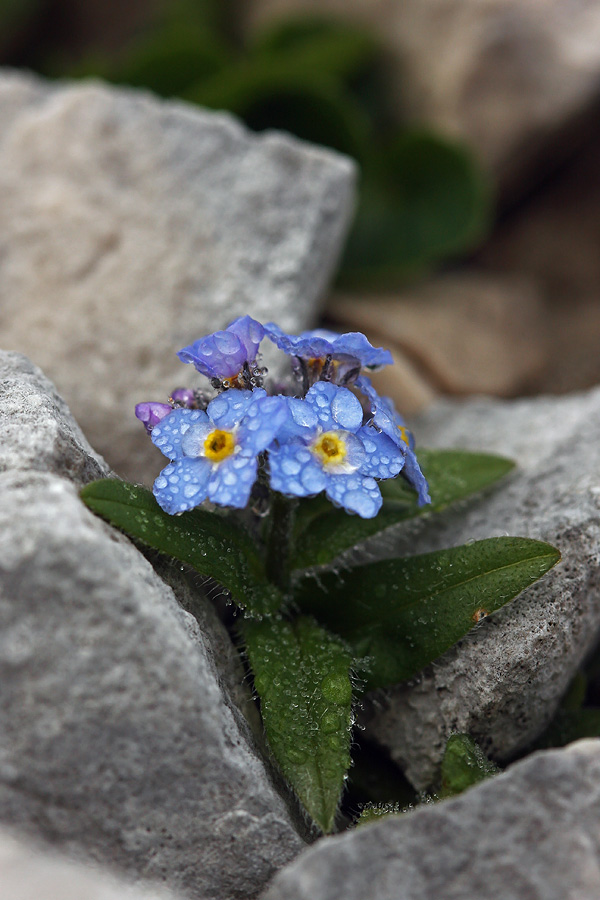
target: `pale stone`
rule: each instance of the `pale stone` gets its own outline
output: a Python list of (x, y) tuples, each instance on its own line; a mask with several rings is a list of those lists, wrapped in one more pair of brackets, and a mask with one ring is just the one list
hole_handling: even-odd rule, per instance
[(28, 77), (9, 74), (0, 78), (0, 347), (25, 353), (53, 379), (95, 448), (126, 478), (152, 481), (163, 461), (132, 412), (136, 402), (165, 399), (178, 384), (198, 385), (201, 376), (178, 361), (175, 351), (243, 314), (277, 322), (290, 332), (310, 325), (334, 267), (352, 210), (354, 166), (349, 159), (278, 133), (252, 134), (230, 115), (204, 111), (184, 103), (163, 102), (145, 93), (90, 84), (47, 86)]
[[(129, 540), (88, 511), (78, 496), (78, 485), (107, 473), (107, 467), (88, 445), (65, 404), (44, 374), (20, 354), (0, 352), (0, 740), (0, 821), (73, 854), (115, 867), (132, 877), (163, 881), (200, 900), (254, 897), (276, 871), (302, 848), (305, 826), (284, 787), (277, 791), (239, 656), (210, 603), (173, 563), (161, 562), (161, 572), (173, 585), (175, 595)], [(183, 612), (177, 600), (194, 613)]]
[(16, 471), (0, 473), (0, 734), (0, 820), (60, 848), (114, 866), (132, 876), (162, 881), (194, 898), (254, 897), (278, 869), (303, 847), (283, 798), (277, 793), (245, 720), (223, 690), (211, 631), (192, 628), (171, 591), (127, 539), (92, 515), (84, 506), (72, 485), (55, 475)]
[(472, 788), (461, 796), (363, 826), (348, 833), (320, 841), (277, 875), (262, 900), (473, 900), (598, 900), (600, 885), (600, 741), (590, 740), (573, 744), (568, 749), (538, 753), (491, 780)]
[(116, 877), (107, 870), (74, 861), (21, 839), (3, 829), (0, 833), (0, 900), (178, 900), (174, 894), (149, 884), (136, 887)]

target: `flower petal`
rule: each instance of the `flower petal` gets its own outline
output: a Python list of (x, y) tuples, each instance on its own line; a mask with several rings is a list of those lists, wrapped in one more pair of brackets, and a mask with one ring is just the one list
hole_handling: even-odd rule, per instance
[(211, 464), (205, 459), (186, 459), (178, 460), (165, 468), (154, 482), (153, 493), (162, 509), (172, 515), (186, 511), (194, 508), (204, 501), (207, 495), (207, 489), (211, 471)]
[(168, 459), (176, 459), (183, 456), (182, 443), (187, 433), (194, 424), (201, 424), (209, 422), (205, 411), (180, 408), (174, 410), (153, 428), (151, 435), (152, 441)]
[(362, 425), (363, 411), (359, 400), (349, 389), (326, 382), (318, 382), (311, 387), (306, 396), (305, 400), (312, 408), (323, 430), (340, 429), (356, 432)]
[(362, 441), (365, 451), (365, 458), (360, 470), (362, 474), (369, 475), (376, 478), (387, 479), (397, 476), (403, 468), (405, 461), (405, 452), (408, 448), (402, 449), (386, 435), (379, 432), (372, 426), (365, 426), (358, 431), (358, 436)]
[(213, 468), (208, 487), (208, 498), (217, 505), (239, 508), (243, 508), (247, 505), (252, 487), (256, 479), (257, 469), (257, 456), (251, 453), (246, 454), (242, 452), (228, 458)]
[(270, 481), (272, 489), (284, 494), (301, 497), (311, 496), (319, 493), (326, 488), (327, 478), (322, 467), (308, 448), (301, 441), (292, 441), (281, 446), (271, 448), (269, 455)]
[(378, 512), (382, 504), (381, 493), (377, 484), (373, 478), (356, 473), (351, 475), (334, 475), (329, 477), (326, 492), (327, 497), (333, 502), (350, 512), (356, 513), (363, 518), (373, 518)]

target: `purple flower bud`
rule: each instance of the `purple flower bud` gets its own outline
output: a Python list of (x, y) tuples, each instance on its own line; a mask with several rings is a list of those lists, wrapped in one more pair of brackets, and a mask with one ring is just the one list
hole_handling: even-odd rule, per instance
[(173, 411), (171, 406), (167, 404), (156, 402), (143, 402), (136, 405), (135, 410), (136, 417), (141, 420), (145, 427), (148, 434), (150, 434), (155, 426), (164, 419), (167, 415)]
[(176, 388), (171, 395), (171, 399), (175, 405), (179, 407), (192, 408), (195, 404), (195, 398), (194, 391), (188, 388)]

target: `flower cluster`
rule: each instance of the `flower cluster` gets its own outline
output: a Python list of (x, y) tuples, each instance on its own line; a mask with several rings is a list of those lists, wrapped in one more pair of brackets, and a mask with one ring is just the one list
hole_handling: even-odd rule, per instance
[[(393, 361), (388, 351), (373, 347), (360, 332), (341, 335), (322, 330), (309, 331), (297, 336), (287, 335), (271, 322), (264, 326), (247, 315), (234, 320), (224, 331), (218, 331), (179, 351), (180, 360), (191, 364), (212, 383), (213, 395), (179, 387), (166, 403), (138, 403), (136, 412), (155, 444), (170, 461), (154, 483), (154, 493), (161, 508), (173, 515), (196, 507), (207, 499), (217, 505), (244, 509), (260, 484), (289, 497), (310, 497), (324, 492), (332, 503), (364, 518), (374, 518), (383, 503), (377, 480), (393, 478), (401, 473), (417, 492), (420, 505), (430, 501), (426, 482), (414, 452), (414, 441), (389, 398), (380, 398), (363, 370), (373, 370)], [(292, 359), (293, 378), (284, 392), (270, 396), (263, 386), (267, 370), (259, 365), (259, 347), (265, 336)]]

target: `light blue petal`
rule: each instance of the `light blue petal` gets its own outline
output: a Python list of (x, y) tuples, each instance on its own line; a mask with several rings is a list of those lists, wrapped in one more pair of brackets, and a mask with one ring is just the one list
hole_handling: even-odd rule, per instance
[(273, 447), (269, 453), (270, 482), (272, 489), (276, 490), (283, 494), (301, 497), (311, 496), (323, 491), (327, 483), (327, 478), (322, 468), (308, 448), (301, 441), (287, 443), (280, 447)]
[(238, 453), (228, 458), (213, 468), (208, 487), (208, 497), (213, 503), (223, 506), (243, 508), (247, 505), (257, 472), (257, 460), (255, 455), (251, 454)]
[(180, 459), (165, 468), (154, 482), (153, 493), (162, 509), (172, 515), (186, 511), (194, 508), (203, 502), (207, 495), (207, 487), (211, 472), (211, 466), (209, 462), (203, 459)]
[(405, 465), (401, 474), (417, 492), (418, 496), (418, 505), (420, 506), (431, 503), (431, 499), (428, 488), (428, 483), (420, 467), (416, 456), (412, 449), (408, 448), (406, 452), (406, 458)]
[(341, 429), (356, 432), (362, 424), (363, 414), (360, 402), (356, 396), (346, 388), (338, 386), (328, 382), (317, 382), (307, 393), (305, 400), (311, 407), (318, 418), (319, 424), (324, 431), (335, 429)]
[(217, 427), (224, 430), (232, 430), (241, 422), (249, 406), (259, 398), (267, 395), (263, 389), (248, 390), (230, 389), (218, 395), (207, 407), (208, 416)]
[(356, 513), (363, 518), (373, 518), (378, 512), (382, 504), (382, 497), (377, 483), (370, 477), (356, 473), (351, 475), (333, 475), (329, 477), (326, 489), (326, 495), (332, 502), (350, 512)]
[(307, 403), (304, 399), (285, 397), (289, 412), (289, 415), (286, 420), (282, 425), (276, 438), (280, 444), (288, 442), (290, 440), (299, 438), (307, 444), (316, 433), (319, 424), (317, 416), (311, 405)]
[(405, 460), (405, 453), (408, 449), (405, 444), (402, 449), (388, 436), (379, 432), (372, 426), (365, 426), (359, 430), (358, 435), (362, 442), (365, 450), (365, 458), (360, 470), (362, 474), (369, 475), (376, 478), (387, 479), (397, 476), (404, 466)]
[(244, 452), (251, 451), (256, 455), (270, 446), (282, 428), (291, 417), (288, 404), (283, 396), (259, 396), (255, 401), (247, 407), (246, 413), (240, 425), (237, 436), (238, 441)]
[(205, 411), (180, 408), (172, 411), (169, 415), (153, 428), (151, 435), (151, 440), (168, 459), (176, 459), (183, 456), (182, 442), (190, 429), (194, 424), (203, 424), (209, 421)]

